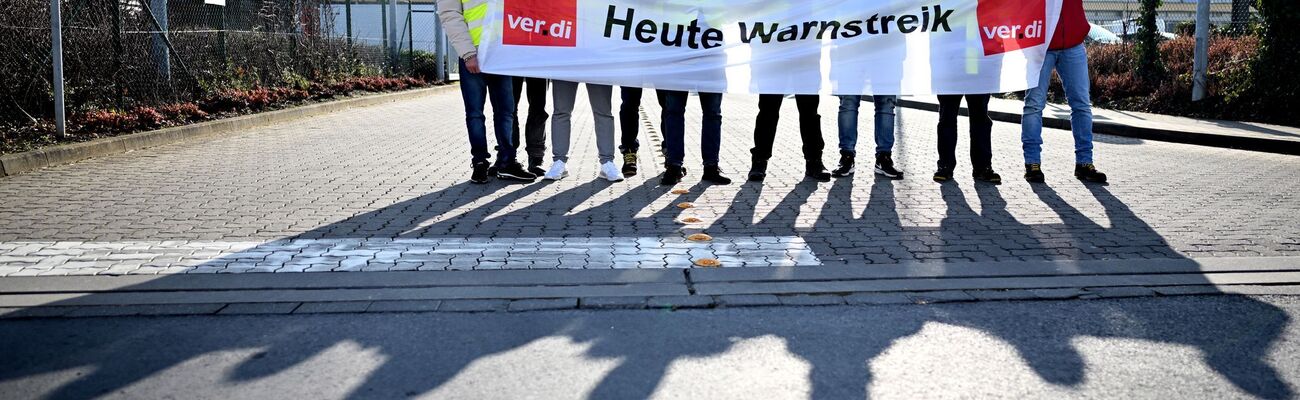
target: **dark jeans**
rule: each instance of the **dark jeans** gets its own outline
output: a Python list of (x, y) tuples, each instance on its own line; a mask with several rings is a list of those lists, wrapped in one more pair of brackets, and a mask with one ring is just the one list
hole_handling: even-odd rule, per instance
[[(639, 151), (639, 142), (637, 138), (639, 131), (639, 110), (644, 89), (635, 87), (620, 87), (621, 102), (618, 119), (620, 124), (621, 132), (619, 149), (621, 153), (635, 152)], [(656, 90), (656, 95), (661, 108), (666, 104), (663, 92)]]
[(938, 137), (939, 168), (954, 168), (956, 164), (955, 150), (957, 143), (957, 122), (961, 101), (965, 97), (969, 111), (971, 144), (970, 145), (970, 154), (972, 166), (976, 171), (991, 167), (991, 129), (993, 124), (988, 114), (989, 94), (943, 95), (938, 96), (940, 106), (939, 110)]
[[(662, 119), (664, 140), (663, 144), (666, 157), (666, 165), (683, 166), (685, 153), (684, 147), (685, 123), (684, 115), (686, 104), (689, 99), (689, 93), (684, 91), (666, 91), (662, 90), (656, 92), (661, 93), (665, 104), (662, 111)], [(722, 93), (699, 93), (699, 101), (703, 112), (701, 150), (704, 166), (717, 166), (719, 162), (722, 117), (721, 113)]]
[[(754, 134), (755, 140), (755, 146), (751, 151), (754, 162), (765, 162), (771, 157), (784, 95), (774, 94), (760, 95), (759, 108)], [(806, 161), (820, 163), (823, 149), (825, 144), (821, 134), (820, 117), (818, 113), (819, 95), (796, 95), (795, 100), (798, 108), (800, 133), (803, 145), (802, 150)]]
[(460, 68), (460, 87), (466, 112), (466, 120), (474, 163), (486, 162), (490, 156), (487, 143), (484, 108), (485, 102), (490, 99), (492, 105), (495, 136), (498, 143), (496, 165), (503, 166), (514, 161), (516, 153), (512, 138), (512, 127), (514, 123), (514, 103), (511, 77), (484, 73), (470, 73), (461, 59)]
[(529, 108), (524, 133), (526, 144), (525, 148), (530, 166), (541, 164), (545, 156), (546, 144), (545, 129), (549, 115), (546, 110), (548, 80), (541, 78), (529, 78), (513, 77), (513, 92), (515, 109), (512, 136), (514, 147), (517, 152), (520, 142), (520, 129), (518, 113), (518, 104), (524, 94), (525, 85), (527, 89), (526, 94)]

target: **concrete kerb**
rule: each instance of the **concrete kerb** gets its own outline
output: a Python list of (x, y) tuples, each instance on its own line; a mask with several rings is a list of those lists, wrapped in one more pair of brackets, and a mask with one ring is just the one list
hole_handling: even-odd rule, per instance
[[(1095, 133), (1149, 140), (1263, 152), (1291, 155), (1300, 155), (1300, 142), (1294, 141), (1212, 134), (1208, 133), (1179, 131), (1164, 129), (1132, 126), (1114, 122), (1099, 120), (1094, 120), (1092, 129)], [(899, 99), (898, 106), (934, 112), (938, 112), (938, 104), (915, 100)], [(1070, 119), (1044, 115), (1043, 120), (1044, 127), (1056, 129), (1070, 130)], [(1020, 124), (1022, 114), (990, 110), (989, 115), (992, 120)], [(961, 115), (967, 115), (968, 111), (964, 106), (961, 110)]]
[(0, 177), (15, 175), (47, 167), (74, 163), (92, 158), (118, 154), (147, 148), (192, 141), (236, 133), (249, 128), (310, 117), (350, 108), (371, 106), (399, 101), (456, 90), (459, 85), (454, 84), (392, 93), (376, 94), (301, 106), (286, 109), (239, 116), (189, 125), (99, 139), (86, 142), (58, 145), (31, 151), (0, 156)]

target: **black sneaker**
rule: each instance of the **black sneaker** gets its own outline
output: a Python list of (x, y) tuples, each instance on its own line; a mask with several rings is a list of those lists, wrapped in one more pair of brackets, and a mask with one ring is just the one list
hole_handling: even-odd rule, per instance
[(831, 180), (831, 174), (826, 169), (820, 160), (816, 160), (810, 161), (806, 164), (806, 177), (815, 180), (825, 182)]
[(941, 167), (934, 173), (933, 180), (936, 182), (945, 182), (953, 180), (953, 168), (949, 167)]
[(541, 167), (544, 162), (543, 158), (529, 158), (529, 165), (527, 171), (537, 177), (545, 176), (546, 170)]
[(876, 160), (874, 168), (876, 174), (885, 177), (896, 180), (900, 180), (904, 178), (904, 174), (895, 168), (892, 159), (892, 154), (889, 152), (881, 152), (876, 155)]
[(512, 162), (504, 166), (496, 168), (496, 177), (500, 179), (523, 182), (533, 182), (537, 176), (524, 169), (518, 162)]
[(830, 173), (835, 177), (848, 177), (854, 175), (855, 165), (855, 153), (841, 149), (841, 155), (838, 166)]
[(732, 183), (731, 179), (725, 176), (717, 165), (712, 165), (710, 166), (705, 166), (702, 180), (718, 185), (728, 185)]
[(1028, 182), (1035, 183), (1040, 183), (1045, 182), (1045, 176), (1041, 169), (1041, 165), (1036, 163), (1032, 164), (1025, 164), (1025, 173), (1024, 177)]
[(1095, 183), (1107, 183), (1107, 175), (1096, 170), (1094, 164), (1088, 163), (1086, 164), (1076, 164), (1075, 173), (1076, 178), (1085, 181)]
[(666, 169), (660, 181), (661, 185), (671, 186), (681, 182), (683, 178), (688, 174), (684, 167), (670, 164), (665, 166)]
[(623, 164), (621, 170), (622, 174), (626, 177), (631, 177), (637, 175), (638, 171), (638, 154), (635, 152), (625, 152), (623, 155)]
[(760, 182), (765, 179), (766, 175), (767, 161), (754, 161), (751, 169), (748, 174), (748, 181)]
[(483, 161), (481, 162), (477, 162), (472, 165), (472, 174), (470, 180), (472, 183), (479, 184), (484, 184), (488, 182), (490, 166), (488, 162)]
[(998, 174), (990, 167), (985, 167), (987, 168), (980, 169), (973, 173), (973, 178), (978, 181), (988, 182), (994, 184), (1001, 184), (1002, 180), (999, 174)]

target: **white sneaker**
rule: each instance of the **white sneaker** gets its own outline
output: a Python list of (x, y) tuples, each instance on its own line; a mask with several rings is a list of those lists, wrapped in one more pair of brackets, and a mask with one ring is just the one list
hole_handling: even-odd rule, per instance
[(612, 182), (621, 182), (625, 179), (620, 170), (612, 161), (607, 161), (602, 164), (600, 170), (599, 177)]
[(555, 161), (551, 167), (546, 173), (543, 178), (546, 180), (550, 180), (554, 181), (562, 179), (568, 176), (565, 162), (561, 161)]

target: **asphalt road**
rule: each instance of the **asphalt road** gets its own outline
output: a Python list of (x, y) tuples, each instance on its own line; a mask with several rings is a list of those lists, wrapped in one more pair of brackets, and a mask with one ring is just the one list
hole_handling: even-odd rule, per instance
[(1219, 296), (1112, 300), (1011, 302), (862, 307), (791, 307), (678, 311), (586, 311), (474, 314), (424, 313), (18, 320), (0, 321), (0, 398), (344, 398), (741, 398), (1214, 398), (1293, 398), (1300, 383), (1300, 331), (1292, 321), (1300, 310), (1300, 298)]

